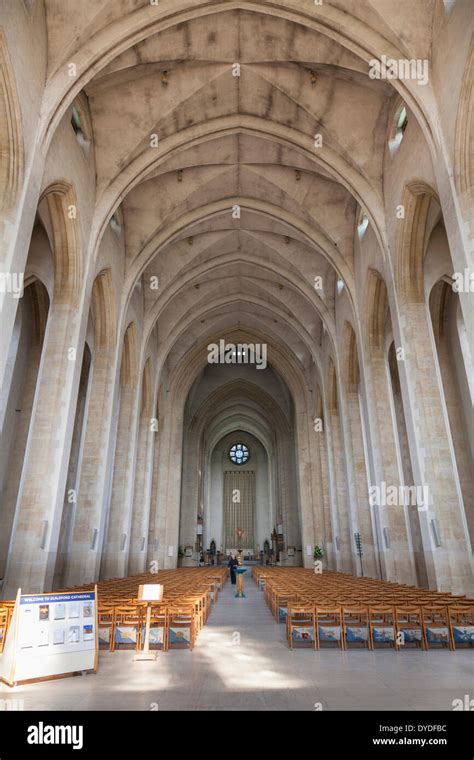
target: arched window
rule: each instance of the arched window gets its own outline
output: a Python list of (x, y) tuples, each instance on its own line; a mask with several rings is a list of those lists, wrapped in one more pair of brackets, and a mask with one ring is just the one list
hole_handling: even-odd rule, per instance
[(85, 156), (89, 156), (92, 139), (92, 128), (90, 118), (87, 97), (81, 92), (70, 108), (70, 122), (76, 136), (76, 138)]
[(407, 112), (405, 106), (403, 106), (398, 113), (398, 117), (396, 121), (396, 136), (403, 136), (407, 126), (408, 122)]
[(117, 209), (112, 216), (110, 220), (110, 227), (117, 235), (121, 235), (122, 225), (122, 221), (120, 211)]
[(363, 209), (361, 209), (359, 216), (357, 228), (359, 238), (363, 237), (367, 228), (369, 224), (369, 218), (367, 212)]
[(250, 454), (248, 447), (244, 444), (240, 443), (236, 443), (230, 448), (229, 453), (229, 457), (231, 461), (235, 464), (240, 465), (244, 464), (249, 460)]
[(445, 11), (447, 14), (451, 11), (455, 4), (456, 0), (443, 0), (444, 7)]
[(397, 109), (389, 140), (389, 148), (392, 154), (395, 152), (403, 139), (408, 122), (408, 118), (406, 106), (403, 104)]

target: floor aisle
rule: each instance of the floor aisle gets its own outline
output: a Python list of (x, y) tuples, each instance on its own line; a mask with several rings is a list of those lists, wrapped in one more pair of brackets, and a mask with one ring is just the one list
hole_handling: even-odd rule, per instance
[(263, 593), (258, 590), (248, 571), (245, 582), (247, 596), (243, 599), (234, 599), (235, 588), (228, 582), (198, 639), (194, 651), (173, 651), (159, 654), (156, 662), (133, 662), (130, 650), (113, 653), (101, 652), (97, 674), (8, 689), (0, 686), (0, 700), (8, 696), (24, 700), (24, 709), (180, 710), (313, 710), (318, 709), (451, 710), (453, 700), (472, 693), (474, 678), (474, 651), (434, 651), (425, 653), (412, 650), (404, 652), (353, 650), (342, 654), (338, 651), (288, 650), (285, 638), (285, 627), (275, 623), (264, 601)]

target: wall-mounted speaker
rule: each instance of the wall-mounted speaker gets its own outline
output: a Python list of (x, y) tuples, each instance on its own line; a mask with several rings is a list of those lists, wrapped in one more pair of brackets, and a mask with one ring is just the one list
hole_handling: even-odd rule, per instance
[(438, 522), (436, 518), (431, 519), (431, 525), (434, 538), (435, 544), (436, 547), (440, 547), (442, 545), (439, 530)]
[(48, 520), (43, 520), (42, 523), (42, 531), (41, 536), (40, 547), (41, 549), (45, 549), (46, 545), (48, 529), (49, 524)]

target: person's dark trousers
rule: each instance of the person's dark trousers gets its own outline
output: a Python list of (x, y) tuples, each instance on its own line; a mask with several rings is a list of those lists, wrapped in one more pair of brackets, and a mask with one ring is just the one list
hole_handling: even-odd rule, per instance
[(234, 570), (232, 568), (231, 573), (231, 584), (234, 585), (236, 584), (236, 574)]

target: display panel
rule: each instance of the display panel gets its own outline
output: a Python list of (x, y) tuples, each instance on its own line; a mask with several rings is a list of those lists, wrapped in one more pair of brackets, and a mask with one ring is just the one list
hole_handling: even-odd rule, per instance
[(71, 593), (27, 595), (18, 593), (12, 618), (7, 634), (4, 652), (0, 660), (0, 679), (10, 684), (96, 669), (97, 656), (97, 600), (96, 591)]

